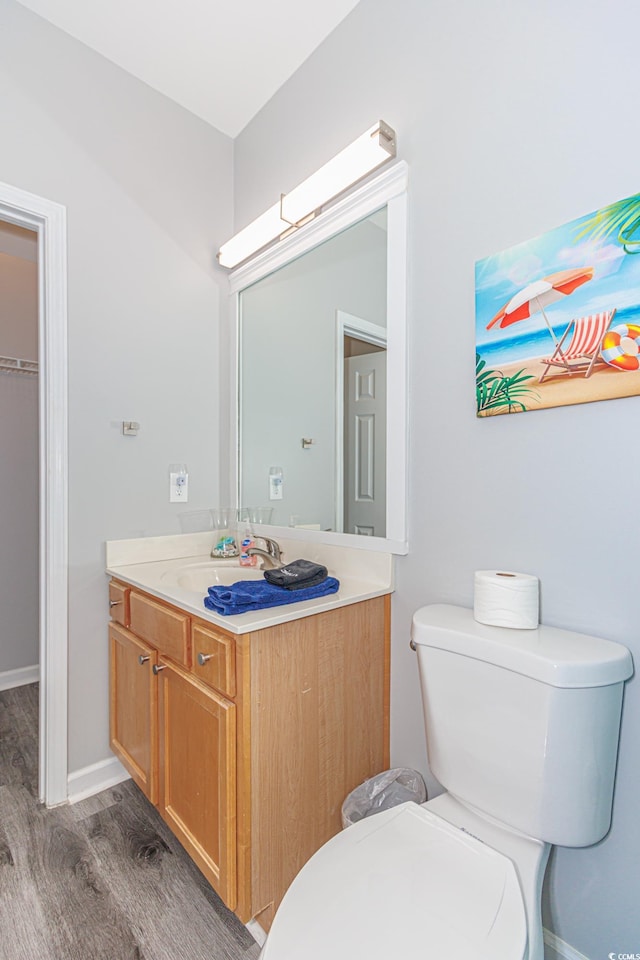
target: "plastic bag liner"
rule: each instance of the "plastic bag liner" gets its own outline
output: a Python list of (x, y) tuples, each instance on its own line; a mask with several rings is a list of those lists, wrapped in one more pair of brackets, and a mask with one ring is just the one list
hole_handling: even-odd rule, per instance
[(376, 775), (365, 781), (348, 794), (342, 806), (342, 824), (344, 829), (362, 819), (405, 802), (413, 801), (419, 804), (425, 802), (427, 798), (426, 786), (420, 773), (410, 768), (394, 768)]

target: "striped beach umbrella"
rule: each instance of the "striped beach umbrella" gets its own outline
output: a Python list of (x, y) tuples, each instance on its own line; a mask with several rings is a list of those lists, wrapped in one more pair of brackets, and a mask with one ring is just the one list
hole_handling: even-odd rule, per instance
[(529, 318), (540, 311), (556, 345), (558, 341), (545, 312), (544, 308), (571, 294), (575, 289), (593, 278), (594, 267), (579, 268), (557, 272), (529, 284), (513, 296), (490, 321), (486, 329), (491, 329), (495, 327), (504, 328), (514, 323)]

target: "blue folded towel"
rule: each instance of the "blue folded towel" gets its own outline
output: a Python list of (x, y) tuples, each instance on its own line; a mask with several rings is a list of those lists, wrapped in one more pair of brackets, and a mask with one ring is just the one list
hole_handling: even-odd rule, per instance
[(327, 577), (323, 582), (306, 588), (302, 588), (292, 591), (269, 583), (265, 580), (255, 580), (239, 581), (229, 586), (216, 585), (208, 588), (208, 595), (204, 599), (204, 606), (218, 614), (229, 616), (266, 608), (322, 597), (337, 592), (339, 588), (339, 581), (333, 577)]

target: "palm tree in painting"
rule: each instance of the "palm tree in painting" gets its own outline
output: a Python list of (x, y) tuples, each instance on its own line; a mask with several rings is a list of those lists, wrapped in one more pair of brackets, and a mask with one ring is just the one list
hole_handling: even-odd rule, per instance
[(580, 231), (576, 239), (588, 237), (594, 240), (603, 240), (613, 235), (622, 246), (626, 254), (640, 254), (640, 193), (627, 198), (613, 203), (597, 211), (582, 223)]
[(524, 368), (511, 376), (504, 376), (502, 371), (486, 368), (486, 362), (476, 352), (476, 388), (477, 416), (486, 416), (497, 413), (506, 413), (525, 412), (528, 408), (525, 401), (536, 402), (540, 399), (538, 394), (524, 384), (528, 381), (534, 379), (532, 375), (525, 375)]

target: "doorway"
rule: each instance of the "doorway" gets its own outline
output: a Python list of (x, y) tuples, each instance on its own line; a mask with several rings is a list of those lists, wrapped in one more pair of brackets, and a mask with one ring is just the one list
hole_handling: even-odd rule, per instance
[(0, 690), (8, 690), (39, 681), (38, 545), (38, 301), (37, 232), (0, 220), (0, 411), (0, 527), (3, 532), (0, 542), (0, 608), (2, 615), (0, 626)]
[(386, 537), (386, 480), (387, 340), (386, 329), (362, 318), (337, 310), (336, 417), (336, 529), (362, 536)]
[(61, 205), (5, 183), (0, 183), (0, 220), (37, 235), (37, 288), (39, 388), (38, 405), (38, 486), (39, 516), (38, 530), (39, 614), (38, 618), (39, 680), (39, 798), (49, 807), (67, 801), (67, 771), (68, 545), (67, 521), (68, 457), (67, 426), (67, 294), (66, 265), (66, 209)]

